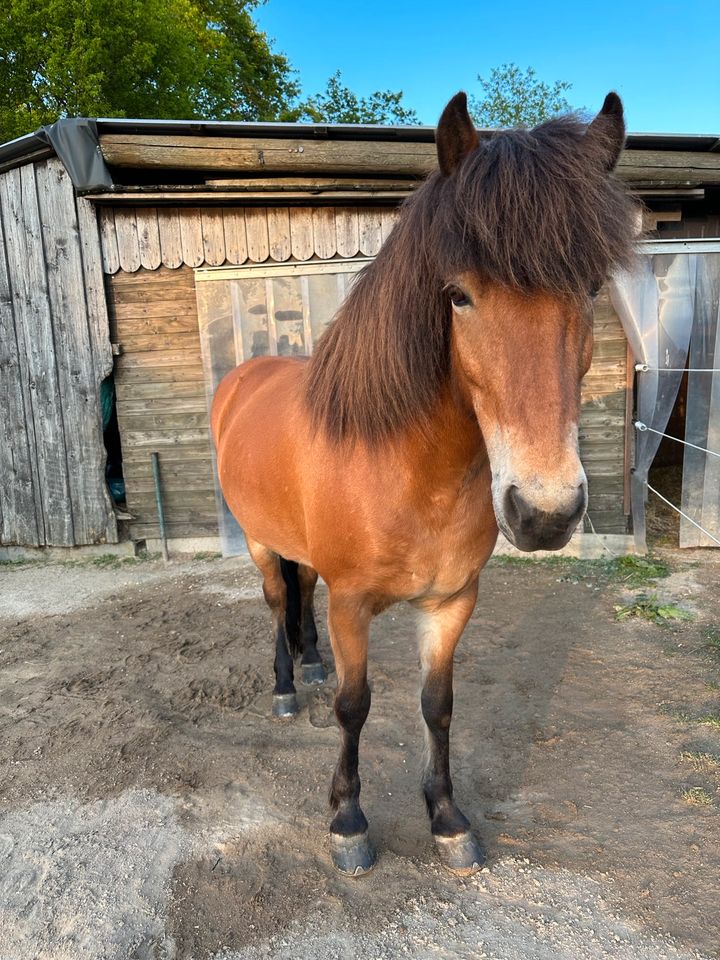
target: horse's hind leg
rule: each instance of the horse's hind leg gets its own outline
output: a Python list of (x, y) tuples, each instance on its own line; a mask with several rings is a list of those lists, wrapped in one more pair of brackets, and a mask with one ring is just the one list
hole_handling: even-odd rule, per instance
[(314, 613), (313, 597), (318, 578), (317, 572), (313, 568), (299, 563), (298, 568), (298, 577), (300, 592), (302, 646), (301, 668), (303, 684), (320, 684), (324, 682), (327, 675), (317, 648), (318, 637)]
[(326, 672), (317, 648), (318, 637), (314, 615), (313, 596), (318, 577), (317, 572), (311, 567), (281, 558), (281, 570), (287, 589), (286, 620), (286, 632), (291, 652), (295, 655), (302, 650), (301, 659), (302, 681), (306, 684), (320, 684), (326, 680)]
[(277, 717), (291, 717), (298, 713), (298, 707), (293, 672), (293, 658), (286, 626), (286, 619), (288, 596), (287, 586), (281, 570), (281, 558), (275, 553), (256, 541), (247, 538), (248, 549), (253, 560), (263, 576), (263, 591), (265, 599), (271, 611), (276, 644), (274, 666), (276, 680), (273, 695), (272, 714)]
[(420, 648), (423, 677), (421, 700), (426, 727), (428, 752), (423, 787), (432, 829), (442, 864), (459, 875), (471, 874), (481, 867), (486, 858), (465, 817), (454, 802), (449, 765), (449, 733), (453, 704), (453, 656), (456, 645), (473, 609), (477, 594), (477, 579), (466, 590), (452, 598), (439, 602), (418, 604), (420, 611)]

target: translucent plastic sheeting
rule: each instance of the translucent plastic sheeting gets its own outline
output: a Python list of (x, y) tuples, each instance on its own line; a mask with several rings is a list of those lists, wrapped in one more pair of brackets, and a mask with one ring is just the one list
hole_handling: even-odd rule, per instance
[[(637, 363), (647, 364), (649, 370), (638, 374), (636, 402), (637, 419), (658, 432), (665, 431), (682, 379), (693, 325), (698, 255), (685, 253), (641, 255), (636, 271), (614, 275), (610, 285), (611, 300), (620, 318)], [(661, 439), (657, 434), (649, 431), (635, 431), (635, 461), (631, 481), (631, 498), (635, 547), (642, 552), (646, 551), (646, 528), (645, 513), (648, 473)]]
[[(690, 346), (688, 382), (685, 440), (715, 452), (720, 452), (720, 372), (693, 372), (699, 370), (716, 370), (720, 368), (720, 254), (707, 253), (697, 257), (693, 328)], [(682, 510), (717, 538), (720, 530), (720, 458), (685, 446), (683, 467)], [(686, 519), (681, 517), (680, 528), (680, 547), (718, 546)]]
[[(196, 284), (199, 327), (206, 394), (209, 409), (218, 384), (235, 366), (252, 358), (265, 355), (292, 356), (308, 355), (345, 297), (350, 283), (367, 261), (341, 262), (296, 264), (278, 266), (196, 271)], [(247, 549), (243, 532), (226, 505), (218, 482), (214, 446), (211, 442), (219, 528), (223, 556), (242, 555)]]

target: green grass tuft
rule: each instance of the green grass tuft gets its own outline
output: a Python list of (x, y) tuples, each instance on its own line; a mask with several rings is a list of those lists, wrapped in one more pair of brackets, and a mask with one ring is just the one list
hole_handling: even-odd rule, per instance
[(682, 760), (690, 765), (694, 770), (704, 773), (714, 773), (720, 770), (720, 758), (711, 753), (698, 751), (685, 751), (680, 755)]
[(720, 712), (712, 711), (711, 712), (701, 715), (695, 718), (695, 722), (713, 727), (720, 730)]
[(639, 618), (659, 624), (666, 624), (672, 621), (689, 621), (694, 619), (693, 615), (672, 603), (660, 601), (656, 594), (649, 594), (639, 593), (631, 604), (623, 605), (618, 605), (614, 607), (617, 621), (621, 621), (632, 618)]
[(702, 787), (691, 787), (682, 792), (683, 799), (689, 804), (697, 806), (710, 806), (713, 802), (713, 797)]
[(627, 555), (615, 558), (608, 562), (609, 571), (614, 578), (622, 581), (629, 586), (639, 586), (654, 582), (658, 579), (668, 577), (672, 570), (664, 561), (648, 556)]

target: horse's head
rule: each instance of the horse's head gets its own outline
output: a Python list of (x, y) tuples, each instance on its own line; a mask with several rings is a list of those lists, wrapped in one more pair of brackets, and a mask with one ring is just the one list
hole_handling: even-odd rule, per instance
[(457, 388), (473, 408), (485, 440), (491, 465), (494, 509), (500, 529), (520, 550), (557, 549), (565, 545), (586, 510), (588, 484), (577, 452), (581, 381), (592, 360), (591, 301), (613, 264), (628, 263), (633, 235), (633, 207), (611, 174), (621, 152), (625, 134), (622, 105), (616, 94), (609, 94), (599, 115), (587, 126), (573, 117), (556, 119), (530, 131), (507, 131), (481, 143), (468, 114), (464, 94), (458, 94), (446, 107), (436, 132), (439, 161), (435, 230), (440, 230), (441, 276), (450, 305), (453, 376)]

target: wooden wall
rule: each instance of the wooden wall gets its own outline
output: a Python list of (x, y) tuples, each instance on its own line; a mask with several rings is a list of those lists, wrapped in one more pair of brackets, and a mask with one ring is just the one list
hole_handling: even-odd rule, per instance
[(70, 179), (60, 161), (53, 159), (17, 168), (0, 175), (0, 450), (0, 545), (67, 546), (117, 541), (116, 521), (104, 477), (105, 459), (99, 391), (101, 380), (113, 369), (95, 208), (86, 200), (76, 199)]
[(603, 290), (596, 300), (594, 307), (594, 344), (592, 364), (583, 382), (581, 415), (579, 432), (580, 454), (588, 479), (589, 500), (588, 513), (597, 532), (624, 534), (628, 532), (628, 519), (625, 513), (625, 478), (629, 465), (626, 461), (627, 404), (628, 400), (627, 385), (628, 357), (626, 338), (619, 319), (613, 309), (607, 291)]
[[(217, 523), (207, 413), (198, 330), (193, 269), (185, 264), (174, 269), (162, 265), (153, 270), (141, 265), (132, 272), (120, 269), (106, 276), (112, 338), (122, 352), (116, 360), (116, 383), (128, 508), (135, 518), (130, 527), (132, 538), (156, 537), (159, 533), (149, 454), (156, 449), (160, 454), (169, 535), (176, 537), (217, 535)], [(624, 493), (627, 345), (620, 323), (604, 293), (596, 301), (594, 361), (583, 386), (580, 444), (590, 488), (590, 515), (597, 532), (625, 533)], [(115, 210), (114, 226), (133, 217), (138, 227), (137, 210)], [(344, 221), (345, 211), (337, 209), (332, 212), (338, 239), (337, 224)], [(152, 262), (168, 259), (162, 240)], [(248, 210), (231, 210), (232, 218), (244, 215), (246, 227)], [(315, 211), (301, 211), (311, 225)], [(123, 237), (137, 235), (131, 229)], [(181, 221), (185, 211), (176, 211)], [(205, 211), (198, 212), (202, 224)], [(118, 251), (125, 241), (118, 239)], [(268, 238), (273, 234), (268, 222)]]
[(169, 537), (206, 536), (218, 534), (206, 400), (201, 357), (193, 271), (186, 265), (173, 270), (163, 266), (152, 272), (142, 267), (134, 273), (119, 272), (106, 278), (111, 337), (123, 352), (116, 358), (115, 377), (118, 419), (121, 437), (128, 511), (134, 516), (129, 530), (133, 540), (159, 535), (150, 454), (159, 451)]
[(104, 271), (112, 275), (120, 271), (135, 273), (142, 267), (153, 271), (159, 267), (240, 265), (249, 261), (256, 263), (295, 260), (345, 258), (376, 255), (398, 216), (396, 208), (368, 207), (205, 207), (201, 208), (103, 207), (99, 211)]

